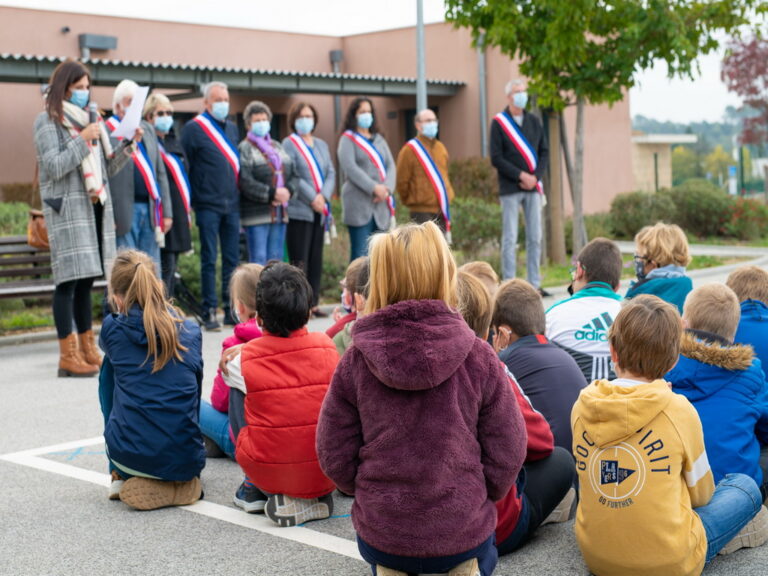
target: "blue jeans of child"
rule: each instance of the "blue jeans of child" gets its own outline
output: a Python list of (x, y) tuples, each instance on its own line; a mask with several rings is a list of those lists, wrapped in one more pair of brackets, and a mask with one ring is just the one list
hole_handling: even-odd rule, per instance
[(541, 283), (540, 268), (542, 228), (542, 195), (537, 192), (519, 192), (500, 196), (502, 211), (502, 267), (503, 279), (516, 278), (516, 265), (519, 209), (522, 204), (525, 220), (527, 272), (527, 281), (538, 289)]
[(202, 434), (214, 441), (219, 448), (230, 457), (234, 459), (235, 451), (235, 447), (230, 436), (230, 427), (228, 414), (220, 412), (213, 407), (209, 402), (201, 399), (200, 406), (199, 424)]
[(150, 212), (150, 207), (149, 203), (135, 202), (131, 228), (125, 235), (116, 237), (116, 245), (118, 249), (123, 248), (137, 249), (146, 253), (155, 261), (158, 272), (160, 269), (160, 248), (157, 242), (152, 224)]
[(491, 534), (489, 538), (477, 547), (462, 553), (450, 556), (426, 558), (417, 558), (387, 554), (374, 548), (357, 536), (358, 547), (363, 559), (371, 565), (373, 576), (377, 575), (376, 566), (378, 565), (412, 574), (427, 574), (446, 573), (468, 559), (477, 558), (480, 570), (481, 576), (490, 576), (495, 569), (498, 559), (497, 551), (495, 545), (495, 535)]
[(762, 505), (762, 500), (759, 488), (752, 478), (743, 474), (728, 474), (717, 484), (713, 497), (707, 505), (693, 509), (701, 519), (705, 529), (708, 543), (706, 562), (711, 561), (726, 544), (759, 512)]
[(350, 257), (350, 262), (359, 257), (368, 255), (368, 242), (370, 237), (377, 232), (381, 231), (377, 226), (374, 218), (372, 216), (370, 220), (367, 224), (360, 226), (348, 226), (350, 241), (351, 252)]
[(196, 213), (196, 222), (198, 227), (201, 247), (201, 287), (203, 299), (203, 304), (206, 310), (217, 307), (218, 303), (216, 292), (216, 281), (215, 276), (219, 242), (221, 245), (222, 260), (221, 273), (221, 298), (223, 303), (229, 303), (228, 291), (231, 275), (239, 261), (239, 245), (240, 223), (239, 212), (223, 214), (211, 210), (199, 209)]
[(284, 246), (286, 230), (286, 224), (281, 222), (275, 223), (251, 226), (245, 226), (245, 230), (248, 248), (249, 262), (264, 265), (271, 260), (275, 260), (282, 261), (284, 256)]

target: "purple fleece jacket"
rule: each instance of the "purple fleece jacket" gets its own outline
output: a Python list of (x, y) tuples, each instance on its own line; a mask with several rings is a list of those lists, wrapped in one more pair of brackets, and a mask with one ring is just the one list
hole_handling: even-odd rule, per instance
[(322, 469), (342, 491), (356, 496), (352, 509), (353, 524), (363, 541), (388, 554), (422, 558), (455, 555), (481, 545), (494, 531), (497, 522), (494, 502), (505, 496), (515, 482), (526, 455), (526, 433), (519, 407), (502, 365), (488, 344), (475, 336), (458, 313), (441, 301), (417, 300), (397, 303), (357, 320), (352, 332), (353, 343), (339, 363), (322, 408), (317, 429), (317, 452)]

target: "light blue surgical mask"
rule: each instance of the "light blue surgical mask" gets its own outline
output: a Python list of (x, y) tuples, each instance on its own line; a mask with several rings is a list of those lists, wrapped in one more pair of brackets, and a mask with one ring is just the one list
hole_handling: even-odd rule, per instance
[(357, 125), (358, 127), (366, 130), (370, 128), (373, 123), (373, 114), (368, 112), (362, 113), (357, 115)]
[(156, 118), (154, 122), (154, 126), (157, 131), (166, 133), (170, 131), (173, 126), (173, 120), (172, 116), (166, 116), (161, 116)]
[(422, 134), (426, 137), (432, 139), (436, 138), (438, 131), (438, 121), (431, 121), (430, 122), (426, 122), (422, 124)]
[(305, 135), (309, 134), (313, 131), (314, 127), (314, 119), (310, 117), (298, 117), (295, 122), (295, 126), (296, 130), (299, 135)]
[(89, 90), (85, 89), (72, 90), (72, 92), (69, 101), (76, 106), (80, 108), (85, 108), (89, 101)]
[(528, 100), (528, 96), (527, 92), (523, 91), (524, 92), (518, 92), (513, 95), (513, 103), (515, 107), (520, 108), (525, 108), (527, 104)]
[(252, 123), (250, 130), (256, 137), (263, 137), (270, 133), (271, 126), (270, 121), (265, 120)]
[(215, 102), (212, 104), (212, 108), (211, 112), (215, 119), (221, 122), (225, 122), (229, 113), (229, 102), (219, 101), (221, 102)]

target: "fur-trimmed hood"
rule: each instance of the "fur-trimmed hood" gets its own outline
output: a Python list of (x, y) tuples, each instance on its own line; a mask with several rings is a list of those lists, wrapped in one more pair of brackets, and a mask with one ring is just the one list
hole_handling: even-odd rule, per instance
[(754, 351), (750, 345), (734, 344), (726, 344), (722, 342), (715, 342), (702, 338), (696, 333), (689, 331), (684, 331), (681, 342), (681, 354), (687, 357), (703, 363), (723, 368), (727, 370), (746, 370), (752, 364), (754, 357)]

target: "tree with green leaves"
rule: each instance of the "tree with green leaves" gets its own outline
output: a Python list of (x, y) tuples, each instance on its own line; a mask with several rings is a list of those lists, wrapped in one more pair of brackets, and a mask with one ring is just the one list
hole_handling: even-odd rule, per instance
[(584, 105), (612, 104), (623, 99), (639, 71), (648, 69), (659, 59), (666, 63), (669, 75), (693, 78), (697, 69), (696, 58), (719, 47), (718, 33), (737, 34), (740, 26), (746, 25), (753, 14), (768, 12), (768, 4), (759, 0), (446, 0), (446, 19), (458, 27), (470, 27), (475, 42), (482, 38), (485, 45), (498, 47), (503, 53), (520, 61), (520, 73), (528, 78), (530, 90), (537, 96), (538, 105), (558, 113), (570, 105), (576, 105), (576, 128), (573, 157), (560, 113), (562, 146), (574, 206), (573, 247), (575, 254), (587, 242), (583, 216)]

